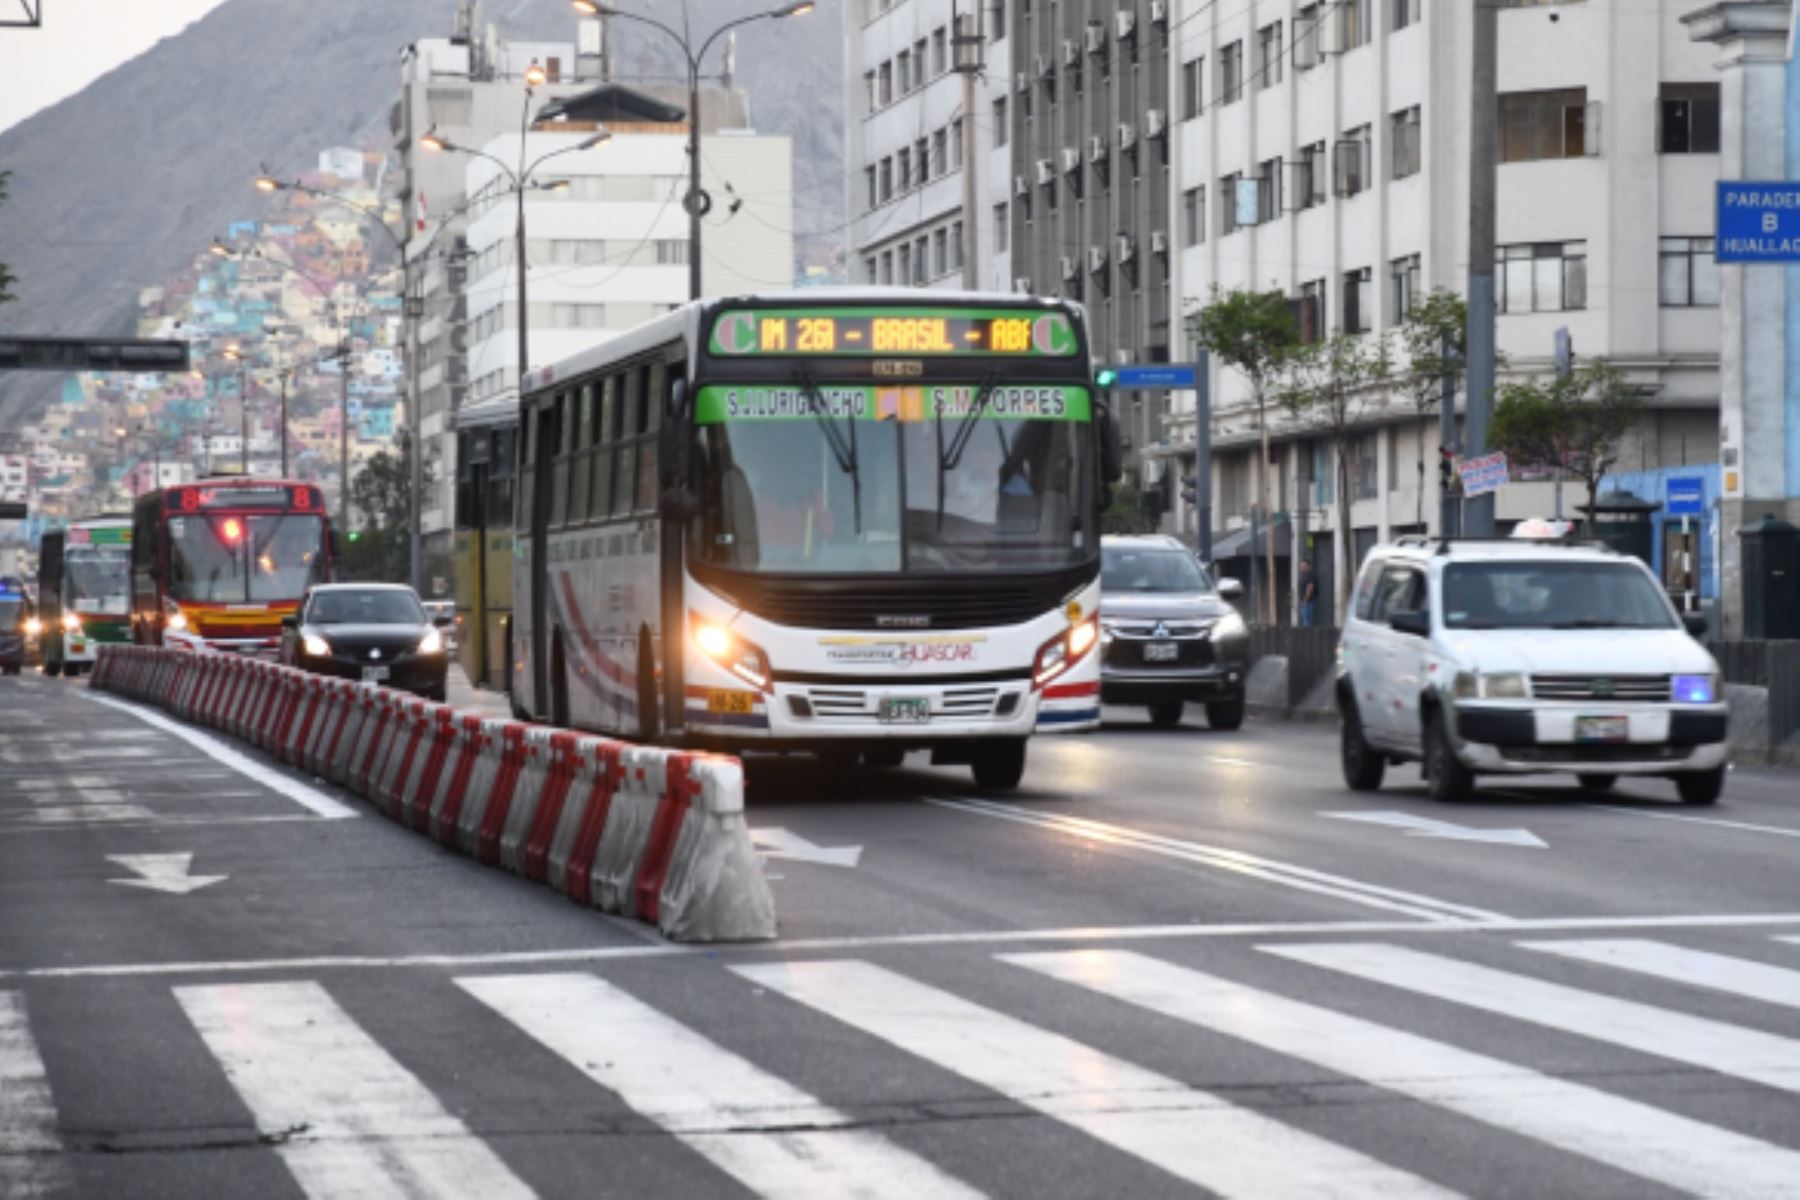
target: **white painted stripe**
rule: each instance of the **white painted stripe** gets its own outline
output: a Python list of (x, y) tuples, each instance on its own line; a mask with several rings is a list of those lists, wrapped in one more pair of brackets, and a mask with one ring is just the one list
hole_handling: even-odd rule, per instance
[(1606, 965), (1689, 985), (1730, 993), (1777, 1005), (1800, 1008), (1800, 972), (1738, 958), (1641, 939), (1602, 939), (1520, 942), (1521, 946), (1573, 959)]
[(576, 974), (458, 978), (458, 985), (751, 1190), (768, 1196), (841, 1195), (872, 1198), (971, 1197), (979, 1195), (922, 1159), (874, 1134), (850, 1128), (854, 1120), (596, 977)]
[(1264, 946), (1267, 952), (1459, 1004), (1789, 1091), (1800, 1091), (1800, 1041), (1392, 945), (1348, 943)]
[(1634, 1101), (1388, 1027), (1126, 951), (1086, 950), (1001, 956), (1006, 961), (1256, 1045), (1668, 1185), (1712, 1197), (1762, 1197), (1789, 1194), (1800, 1175), (1800, 1154)]
[(779, 992), (1188, 1181), (1226, 1196), (1251, 1197), (1440, 1197), (1453, 1194), (1423, 1179), (1205, 1092), (868, 963), (823, 960), (734, 967), (756, 983)]
[(33, 1197), (50, 1190), (60, 1173), (54, 1156), (61, 1150), (56, 1130), (56, 1116), (44, 1067), (30, 1030), (22, 994), (0, 991), (0, 1197)]
[(443, 1197), (524, 1198), (533, 1194), (462, 1122), (447, 1112), (417, 1078), (389, 1056), (314, 982), (176, 987), (176, 997), (252, 1114), (261, 1133), (270, 1138), (302, 1189), (312, 1197)]
[(1607, 805), (1586, 805), (1590, 808), (1623, 815), (1709, 826), (1800, 839), (1800, 828), (1772, 826), (1713, 818), (1696, 817), (1637, 808)]
[(358, 817), (358, 813), (352, 807), (281, 772), (241, 754), (208, 735), (143, 707), (83, 691), (83, 695), (94, 702), (127, 713), (192, 745), (220, 764), (293, 801), (326, 819), (345, 819)]
[(1502, 914), (1456, 904), (1413, 893), (1340, 876), (1223, 847), (1164, 837), (1098, 821), (1045, 813), (984, 800), (926, 797), (926, 803), (1002, 820), (1031, 825), (1089, 840), (1203, 864), (1302, 890), (1436, 921), (1503, 920)]

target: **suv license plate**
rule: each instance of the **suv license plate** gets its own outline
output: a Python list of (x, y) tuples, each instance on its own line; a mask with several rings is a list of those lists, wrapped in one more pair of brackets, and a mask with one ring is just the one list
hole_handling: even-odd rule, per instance
[(878, 718), (883, 723), (907, 724), (928, 722), (930, 713), (929, 699), (922, 697), (883, 697), (880, 703)]
[(362, 681), (367, 682), (381, 682), (387, 680), (390, 676), (390, 668), (382, 666), (380, 667), (363, 667), (362, 672)]
[(1143, 654), (1145, 662), (1171, 662), (1177, 660), (1179, 656), (1179, 646), (1173, 642), (1150, 642), (1145, 645)]
[(1629, 741), (1629, 719), (1624, 716), (1583, 716), (1575, 718), (1575, 741), (1582, 743), (1615, 743)]

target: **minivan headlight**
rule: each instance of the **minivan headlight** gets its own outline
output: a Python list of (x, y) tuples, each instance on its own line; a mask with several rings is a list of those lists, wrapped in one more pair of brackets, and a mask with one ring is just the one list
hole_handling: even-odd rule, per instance
[(1527, 699), (1530, 693), (1526, 675), (1518, 672), (1479, 673), (1466, 671), (1457, 673), (1453, 685), (1453, 694), (1459, 700), (1485, 699)]

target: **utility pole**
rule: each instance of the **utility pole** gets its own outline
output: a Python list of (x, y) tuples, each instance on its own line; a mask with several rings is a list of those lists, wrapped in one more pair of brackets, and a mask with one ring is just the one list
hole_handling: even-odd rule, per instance
[(978, 288), (980, 275), (978, 257), (979, 238), (978, 141), (976, 129), (976, 77), (983, 68), (983, 39), (980, 33), (977, 13), (956, 14), (953, 48), (956, 69), (962, 78), (962, 128), (963, 288), (973, 291)]
[(288, 413), (288, 374), (285, 367), (280, 373), (279, 441), (280, 445), (280, 474), (283, 479), (287, 479), (289, 466), (287, 421)]
[[(1573, 364), (1572, 338), (1568, 327), (1559, 327), (1555, 332), (1555, 374), (1559, 381), (1566, 380), (1572, 372)], [(1563, 464), (1557, 463), (1555, 469), (1554, 494), (1554, 518), (1560, 522), (1564, 515), (1563, 480)]]
[(1456, 402), (1457, 386), (1455, 365), (1453, 357), (1456, 353), (1454, 338), (1446, 333), (1442, 343), (1441, 353), (1444, 369), (1441, 380), (1441, 395), (1439, 411), (1440, 446), (1440, 492), (1439, 537), (1453, 538), (1461, 535), (1459, 498), (1455, 489), (1454, 460), (1457, 453)]
[(1212, 426), (1210, 374), (1210, 352), (1202, 350), (1196, 356), (1196, 498), (1199, 557), (1210, 568), (1212, 564)]
[[(424, 309), (422, 279), (418, 297), (414, 295), (411, 266), (405, 243), (401, 244), (401, 262), (404, 327), (406, 331), (405, 364), (407, 407), (407, 427), (410, 433), (411, 465), (409, 512), (409, 580), (415, 591), (423, 595), (422, 564), (423, 450), (422, 405), (419, 393), (418, 354), (418, 332)], [(521, 310), (520, 319), (524, 321), (525, 315)]]
[(249, 431), (247, 380), (247, 372), (244, 362), (240, 360), (239, 365), (240, 437), (240, 471), (246, 478), (250, 475), (248, 453)]
[(340, 488), (338, 522), (340, 529), (347, 533), (350, 529), (348, 429), (348, 362), (351, 355), (347, 329), (345, 339), (340, 344), (337, 355), (339, 366), (340, 388), (339, 406), (340, 426)]
[[(1470, 226), (1467, 301), (1467, 407), (1464, 456), (1477, 458), (1487, 452), (1487, 432), (1493, 407), (1496, 378), (1496, 304), (1495, 281), (1497, 189), (1497, 31), (1500, 0), (1473, 0), (1471, 7), (1473, 41), (1471, 79), (1470, 178)], [(1473, 537), (1492, 537), (1494, 530), (1494, 499), (1491, 493), (1466, 499), (1463, 512), (1466, 535)]]

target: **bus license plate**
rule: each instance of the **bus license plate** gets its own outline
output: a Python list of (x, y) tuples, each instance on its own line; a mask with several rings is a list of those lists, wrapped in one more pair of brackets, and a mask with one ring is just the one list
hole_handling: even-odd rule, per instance
[(1149, 642), (1144, 647), (1144, 658), (1146, 662), (1173, 662), (1179, 657), (1179, 646), (1173, 642)]
[(925, 723), (929, 721), (930, 709), (929, 700), (924, 697), (883, 697), (880, 703), (879, 712), (879, 720), (884, 723)]
[(362, 668), (362, 682), (384, 682), (390, 677), (390, 668), (383, 666)]
[(1628, 741), (1629, 736), (1629, 722), (1626, 716), (1582, 716), (1575, 719), (1575, 741), (1582, 743), (1616, 743)]
[(708, 713), (729, 714), (749, 714), (753, 712), (753, 694), (749, 692), (725, 689), (709, 689), (707, 693), (707, 709)]

